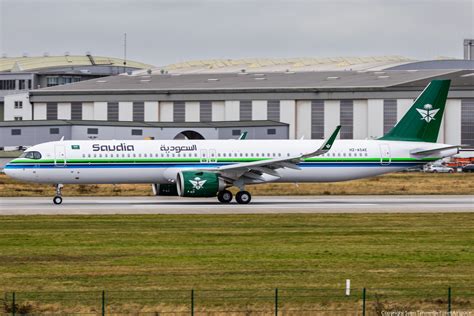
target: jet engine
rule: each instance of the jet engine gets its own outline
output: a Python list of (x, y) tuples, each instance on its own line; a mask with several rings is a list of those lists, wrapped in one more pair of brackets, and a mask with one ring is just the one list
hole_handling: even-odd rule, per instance
[(212, 197), (216, 196), (218, 192), (223, 190), (226, 188), (226, 184), (224, 180), (220, 178), (218, 174), (210, 172), (188, 170), (186, 171), (180, 171), (177, 176), (177, 184), (178, 195), (184, 197)]

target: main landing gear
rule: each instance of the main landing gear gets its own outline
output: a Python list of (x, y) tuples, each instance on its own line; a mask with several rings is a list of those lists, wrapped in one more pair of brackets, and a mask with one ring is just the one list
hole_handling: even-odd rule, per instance
[(236, 199), (237, 203), (242, 204), (246, 204), (250, 203), (251, 199), (251, 194), (247, 191), (239, 191), (236, 195)]
[[(237, 203), (240, 204), (248, 204), (251, 200), (251, 195), (248, 191), (242, 190), (237, 193), (235, 197)], [(232, 192), (231, 192), (227, 190), (224, 190), (219, 192), (217, 196), (219, 201), (222, 203), (227, 204), (231, 202), (233, 197)]]
[(57, 184), (56, 187), (56, 194), (54, 198), (53, 199), (53, 203), (57, 205), (61, 204), (62, 202), (62, 197), (61, 190), (63, 186), (62, 184)]
[(219, 201), (226, 204), (230, 203), (233, 197), (233, 193), (227, 190), (222, 190), (224, 191), (220, 191), (217, 196)]

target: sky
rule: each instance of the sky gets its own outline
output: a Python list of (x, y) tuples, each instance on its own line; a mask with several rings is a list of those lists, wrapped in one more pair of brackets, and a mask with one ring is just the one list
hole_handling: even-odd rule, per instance
[(41, 56), (46, 52), (52, 55), (63, 55), (66, 51), (73, 55), (82, 55), (88, 52), (99, 56), (123, 57), (123, 34), (127, 33), (127, 55), (129, 59), (160, 66), (190, 60), (221, 58), (281, 58), (304, 57), (337, 57), (399, 55), (415, 59), (431, 59), (439, 57), (463, 58), (463, 38), (474, 38), (474, 0), (277, 0), (61, 0), (0, 0), (0, 53), (11, 57), (26, 54), (30, 56)]

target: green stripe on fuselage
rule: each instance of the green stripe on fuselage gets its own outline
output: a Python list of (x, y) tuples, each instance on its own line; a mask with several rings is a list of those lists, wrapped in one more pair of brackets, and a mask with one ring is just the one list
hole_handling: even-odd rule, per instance
[[(125, 158), (123, 159), (67, 159), (66, 162), (71, 164), (76, 163), (181, 163), (185, 163), (187, 162), (198, 163), (202, 160), (195, 158), (152, 158)], [(381, 161), (381, 158), (344, 158), (337, 157), (333, 158), (312, 158), (302, 159), (302, 162), (377, 162)], [(204, 163), (226, 162), (239, 163), (272, 160), (272, 158), (219, 158), (215, 161), (207, 161)], [(31, 159), (14, 159), (16, 160), (9, 162), (13, 164), (18, 163), (29, 163), (33, 164), (48, 163), (64, 163), (64, 160), (41, 159), (37, 160)], [(437, 157), (435, 158), (423, 158), (419, 159), (413, 158), (391, 158), (391, 162), (417, 162), (424, 163), (441, 159)], [(384, 160), (388, 160), (390, 158), (384, 158)]]

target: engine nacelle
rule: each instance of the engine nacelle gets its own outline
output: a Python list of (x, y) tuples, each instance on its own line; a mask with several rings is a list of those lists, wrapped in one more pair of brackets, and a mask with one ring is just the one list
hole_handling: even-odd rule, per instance
[(179, 196), (188, 197), (212, 197), (216, 196), (219, 191), (225, 189), (226, 185), (225, 181), (219, 177), (216, 173), (192, 170), (186, 171), (180, 171), (177, 176), (177, 188)]
[(152, 184), (152, 186), (153, 194), (157, 196), (178, 196), (177, 186), (174, 182), (170, 184)]

